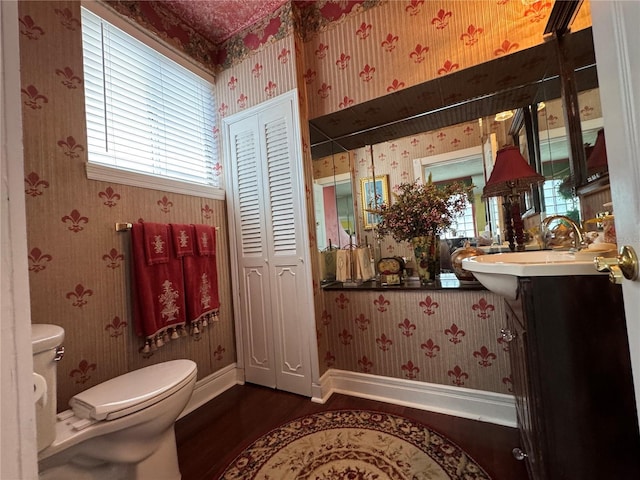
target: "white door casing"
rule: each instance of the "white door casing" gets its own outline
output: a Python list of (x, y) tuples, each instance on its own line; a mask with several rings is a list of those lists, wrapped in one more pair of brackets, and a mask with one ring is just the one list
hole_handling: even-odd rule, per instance
[(233, 275), (236, 304), (237, 330), (242, 339), (238, 355), (242, 357), (246, 381), (310, 396), (312, 380), (312, 362), (318, 362), (313, 335), (315, 328), (310, 263), (304, 189), (296, 97), (294, 91), (225, 119), (225, 136), (230, 167), (227, 171), (228, 184), (232, 186), (228, 208), (233, 229), (231, 245), (235, 251), (231, 256), (237, 260), (237, 273)]
[(18, 2), (0, 1), (0, 138), (1, 212), (0, 227), (2, 250), (1, 254), (0, 323), (0, 388), (1, 392), (0, 441), (0, 479), (37, 479), (37, 458), (36, 417), (33, 399), (33, 362), (31, 341), (30, 294), (29, 289), (26, 214), (25, 203), (22, 122), (22, 101), (21, 97), (18, 7)]
[[(618, 246), (629, 245), (640, 255), (640, 56), (637, 51), (640, 44), (640, 1), (591, 1), (595, 52), (606, 139), (606, 145)], [(622, 284), (635, 390), (637, 411), (640, 412), (640, 279), (633, 281), (625, 279)]]

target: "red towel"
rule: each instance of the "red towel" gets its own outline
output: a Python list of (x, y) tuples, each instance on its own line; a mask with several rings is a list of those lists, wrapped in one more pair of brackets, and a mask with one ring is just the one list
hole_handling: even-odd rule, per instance
[(171, 255), (168, 238), (168, 227), (166, 224), (152, 223), (143, 223), (142, 228), (144, 239), (144, 247), (145, 257), (148, 265), (152, 265), (160, 263), (167, 263)]
[(207, 225), (193, 225), (196, 236), (196, 250), (199, 255), (204, 256), (215, 256), (216, 250), (216, 233), (215, 228)]
[(216, 319), (220, 306), (218, 286), (216, 251), (216, 233), (215, 228), (207, 225), (192, 225), (196, 241), (195, 255), (183, 256), (187, 317), (189, 322), (195, 322), (203, 320), (211, 321)]
[(133, 225), (131, 231), (132, 247), (134, 324), (137, 335), (145, 337), (150, 340), (155, 340), (155, 345), (161, 346), (163, 341), (157, 342), (170, 329), (185, 325), (186, 317), (183, 271), (182, 262), (173, 254), (171, 237), (168, 224), (139, 223)]
[(171, 224), (172, 237), (175, 250), (176, 256), (180, 258), (186, 255), (194, 255), (194, 231), (192, 226), (188, 224)]

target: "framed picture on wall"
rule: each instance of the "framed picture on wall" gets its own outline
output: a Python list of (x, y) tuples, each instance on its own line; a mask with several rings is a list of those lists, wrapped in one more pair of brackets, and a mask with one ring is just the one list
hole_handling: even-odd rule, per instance
[(375, 176), (375, 181), (372, 177), (365, 178), (361, 178), (361, 200), (363, 219), (363, 225), (365, 230), (371, 230), (380, 220), (379, 215), (375, 213), (381, 204), (389, 204), (389, 180), (388, 175)]

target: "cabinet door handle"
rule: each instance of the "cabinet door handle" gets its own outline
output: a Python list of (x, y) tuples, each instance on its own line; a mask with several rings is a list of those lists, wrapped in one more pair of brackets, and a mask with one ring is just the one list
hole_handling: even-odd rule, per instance
[(512, 450), (512, 453), (515, 459), (520, 461), (524, 460), (529, 456), (524, 451), (517, 447)]
[(508, 343), (509, 342), (513, 341), (516, 337), (516, 333), (509, 331), (511, 330), (507, 328), (505, 329), (501, 329), (501, 336), (504, 341)]

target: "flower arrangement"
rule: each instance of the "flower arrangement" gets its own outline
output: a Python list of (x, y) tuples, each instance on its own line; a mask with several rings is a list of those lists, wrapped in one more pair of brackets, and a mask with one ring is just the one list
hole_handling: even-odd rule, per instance
[(440, 235), (448, 229), (456, 218), (462, 214), (466, 206), (466, 198), (471, 192), (472, 186), (468, 187), (459, 182), (438, 186), (430, 180), (425, 184), (419, 182), (411, 183), (403, 183), (398, 186), (398, 193), (394, 193), (395, 201), (390, 205), (382, 204), (379, 208), (380, 221), (377, 226), (378, 231), (381, 236), (389, 234), (397, 241), (411, 241), (413, 238), (432, 235)]

